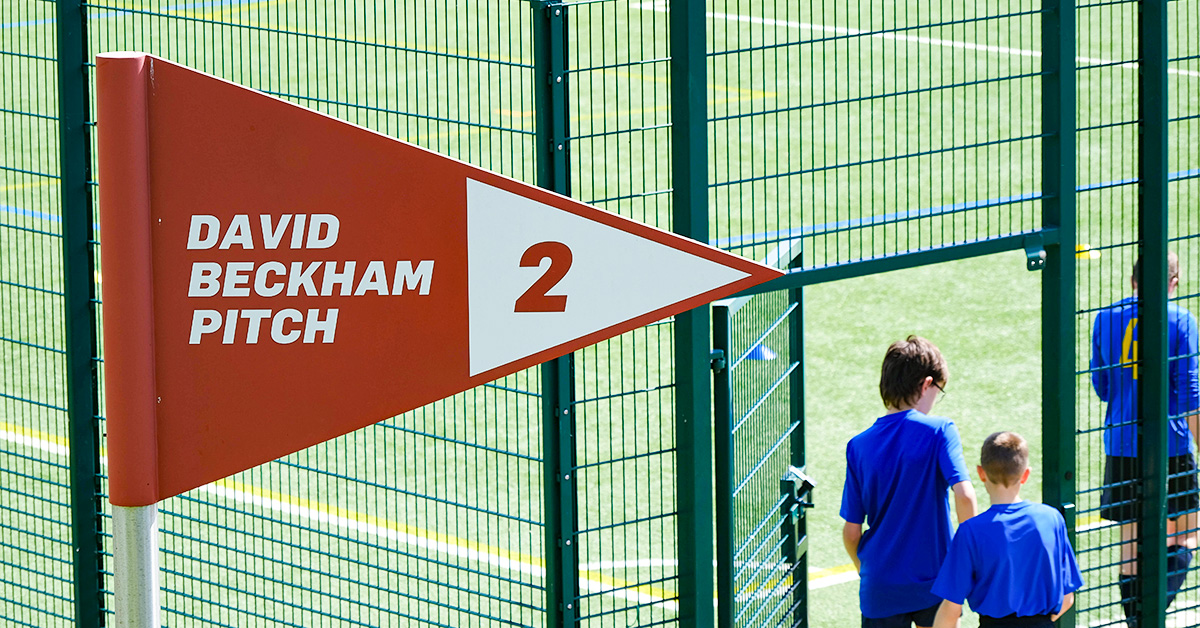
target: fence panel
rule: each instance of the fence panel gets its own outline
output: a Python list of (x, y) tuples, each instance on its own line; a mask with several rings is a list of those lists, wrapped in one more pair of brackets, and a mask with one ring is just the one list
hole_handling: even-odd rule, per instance
[[(576, 472), (579, 479), (579, 511), (580, 593), (578, 617), (582, 626), (646, 626), (679, 623), (678, 497), (675, 493), (677, 468), (674, 410), (678, 379), (672, 366), (674, 324), (667, 319), (576, 353)], [(671, 191), (668, 18), (637, 3), (605, 1), (588, 3), (561, 3), (569, 22), (567, 70), (569, 189), (573, 197), (662, 229), (671, 229)]]
[[(1149, 113), (1139, 109), (1139, 68), (1151, 67), (1139, 61), (1138, 23), (1140, 7), (1132, 3), (1103, 2), (1080, 5), (1078, 42), (1079, 216), (1078, 304), (1076, 330), (1080, 375), (1077, 381), (1078, 425), (1078, 552), (1086, 583), (1078, 598), (1079, 625), (1123, 625), (1126, 616), (1144, 602), (1145, 578), (1121, 586), (1122, 574), (1134, 570), (1134, 545), (1152, 534), (1130, 530), (1128, 549), (1122, 554), (1122, 526), (1101, 517), (1101, 499), (1105, 492), (1116, 495), (1126, 484), (1143, 481), (1140, 473), (1130, 480), (1104, 476), (1105, 461), (1135, 429), (1142, 440), (1159, 424), (1140, 419), (1130, 424), (1106, 417), (1107, 405), (1099, 399), (1092, 381), (1115, 369), (1142, 369), (1134, 335), (1126, 364), (1089, 368), (1095, 317), (1133, 294), (1130, 284), (1134, 263), (1147, 242), (1137, 217), (1142, 195), (1139, 142)], [(1200, 231), (1194, 199), (1199, 158), (1195, 130), (1200, 106), (1195, 29), (1200, 22), (1200, 3), (1182, 0), (1166, 4), (1168, 31), (1166, 76), (1169, 144), (1166, 168), (1169, 248), (1180, 255), (1182, 280), (1169, 302), (1195, 312), (1195, 268), (1198, 260), (1193, 242)], [(1196, 624), (1194, 583), (1186, 586), (1167, 611), (1166, 625)], [(1189, 356), (1171, 357), (1173, 368)], [(1181, 530), (1195, 527), (1183, 520)], [(1167, 501), (1184, 497), (1174, 492)], [(1170, 586), (1170, 572), (1163, 582)]]
[(1100, 518), (1100, 500), (1104, 490), (1105, 432), (1105, 407), (1095, 394), (1087, 366), (1091, 356), (1093, 318), (1105, 307), (1130, 295), (1128, 279), (1137, 255), (1137, 108), (1136, 97), (1137, 75), (1122, 65), (1137, 60), (1135, 32), (1136, 7), (1130, 3), (1104, 2), (1079, 7), (1077, 50), (1078, 145), (1077, 172), (1079, 190), (1077, 195), (1078, 243), (1084, 251), (1077, 259), (1078, 308), (1076, 326), (1077, 366), (1081, 372), (1076, 384), (1079, 429), (1077, 439), (1077, 554), (1086, 584), (1077, 596), (1077, 625), (1121, 625), (1125, 617), (1118, 581), (1121, 564), (1119, 527)]
[[(539, 375), (534, 371), (515, 375), (165, 501), (161, 506), (164, 625), (232, 626), (542, 625), (544, 605)], [(91, 54), (129, 48), (159, 55), (371, 129), (525, 180), (534, 177), (530, 8), (525, 2), (327, 2), (311, 0), (299, 2), (154, 3), (146, 5), (101, 2), (88, 5)], [(438, 356), (412, 356), (412, 369)], [(396, 373), (396, 386), (405, 386), (405, 373)]]
[(0, 7), (0, 137), (4, 143), (0, 160), (0, 616), (5, 624), (20, 626), (66, 626), (74, 624), (75, 610), (71, 504), (65, 364), (66, 345), (64, 315), (63, 218), (59, 195), (57, 53), (54, 4), (42, 2), (9, 2)]
[[(1167, 5), (1168, 33), (1168, 134), (1168, 201), (1169, 213), (1168, 232), (1169, 248), (1179, 255), (1181, 267), (1181, 283), (1169, 302), (1195, 314), (1200, 312), (1200, 284), (1195, 279), (1200, 268), (1200, 247), (1196, 244), (1200, 235), (1200, 40), (1195, 36), (1200, 30), (1200, 3), (1196, 0), (1178, 0)], [(1173, 605), (1167, 609), (1166, 623), (1170, 626), (1200, 625), (1200, 586), (1194, 569), (1199, 565), (1193, 560), (1186, 571), (1168, 558), (1167, 586), (1171, 587), (1174, 578), (1183, 580)], [(1199, 534), (1196, 511), (1192, 510), (1177, 527), (1180, 532)], [(1197, 357), (1185, 351), (1183, 356), (1171, 361), (1177, 366)], [(1169, 492), (1168, 500), (1185, 497), (1194, 491)], [(1184, 474), (1176, 473), (1168, 476), (1173, 479)]]
[(1040, 228), (1040, 4), (1031, 0), (956, 4), (844, 2), (768, 2), (749, 7), (734, 0), (715, 0), (710, 18), (712, 39), (715, 230), (720, 245), (760, 259), (773, 244), (799, 237), (804, 242), (803, 268), (821, 267), (1027, 232)]
[(714, 388), (717, 491), (716, 510), (718, 561), (718, 621), (720, 626), (808, 626), (808, 543), (805, 508), (812, 505), (813, 493), (797, 483), (795, 471), (803, 472), (805, 453), (803, 414), (802, 312), (799, 292), (781, 291), (714, 303), (714, 347), (724, 352), (718, 359)]

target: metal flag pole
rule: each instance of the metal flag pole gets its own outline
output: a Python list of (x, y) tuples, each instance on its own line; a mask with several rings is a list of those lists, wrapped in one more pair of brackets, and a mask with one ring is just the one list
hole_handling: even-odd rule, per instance
[(116, 624), (118, 628), (159, 628), (161, 624), (159, 615), (160, 601), (158, 546), (158, 508), (154, 505), (133, 507), (113, 506), (114, 596)]

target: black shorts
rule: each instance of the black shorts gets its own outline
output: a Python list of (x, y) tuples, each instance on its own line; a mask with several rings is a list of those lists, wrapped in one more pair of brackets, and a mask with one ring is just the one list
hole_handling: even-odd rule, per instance
[(932, 626), (941, 602), (929, 608), (882, 618), (868, 618), (863, 615), (861, 624), (862, 628), (909, 628), (913, 626), (928, 627)]
[[(1138, 480), (1140, 476), (1138, 458), (1106, 456), (1100, 515), (1102, 519), (1122, 523), (1136, 522), (1139, 510)], [(1174, 518), (1184, 513), (1200, 508), (1200, 496), (1197, 492), (1196, 463), (1191, 453), (1168, 458), (1168, 517)]]
[(1051, 620), (1051, 615), (1019, 616), (1014, 614), (1005, 617), (995, 618), (982, 615), (979, 615), (979, 624), (980, 628), (1054, 628), (1054, 624)]

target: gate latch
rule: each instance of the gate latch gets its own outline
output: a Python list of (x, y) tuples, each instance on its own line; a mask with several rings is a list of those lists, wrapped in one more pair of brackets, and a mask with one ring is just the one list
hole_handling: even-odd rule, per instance
[(726, 365), (725, 354), (723, 350), (719, 349), (713, 349), (710, 355), (710, 367), (714, 373), (719, 373), (725, 369)]
[(803, 508), (811, 508), (815, 505), (810, 501), (800, 501), (800, 495), (811, 497), (811, 490), (816, 487), (816, 482), (802, 470), (794, 466), (790, 466), (780, 482), (781, 493)]

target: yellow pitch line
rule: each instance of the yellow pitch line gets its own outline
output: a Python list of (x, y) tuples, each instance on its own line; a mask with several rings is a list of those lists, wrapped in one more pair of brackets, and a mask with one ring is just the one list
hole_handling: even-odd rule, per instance
[[(496, 566), (533, 575), (544, 575), (545, 562), (540, 558), (461, 538), (431, 531), (348, 509), (263, 488), (227, 478), (196, 489), (208, 494), (366, 533), (385, 537), (460, 557), (483, 561)], [(673, 608), (676, 593), (662, 588), (646, 585), (633, 586), (632, 582), (608, 576), (595, 570), (581, 570), (580, 583), (587, 590), (605, 592), (624, 598)], [(63, 437), (6, 422), (0, 421), (0, 439), (59, 455), (68, 455), (70, 442)], [(822, 581), (829, 578), (842, 578), (854, 568), (850, 564), (809, 571), (809, 585), (819, 589)], [(1081, 528), (1094, 526), (1099, 520), (1092, 516), (1079, 524)], [(101, 448), (101, 464), (107, 465), (106, 449)]]
[(223, 16), (227, 14), (239, 13), (262, 7), (281, 3), (286, 0), (260, 0), (260, 1), (227, 6), (204, 12), (196, 12), (190, 9), (182, 10), (172, 10), (168, 9), (169, 12), (176, 13), (189, 17), (193, 17), (198, 16), (206, 18), (210, 18)]
[[(397, 540), (462, 557), (485, 561), (494, 565), (534, 575), (544, 575), (545, 562), (539, 558), (472, 541), (411, 526), (359, 512), (263, 488), (227, 478), (198, 488), (203, 492), (225, 498)], [(672, 591), (648, 585), (633, 586), (632, 582), (611, 577), (594, 570), (581, 570), (580, 584), (587, 590), (606, 592), (617, 596), (674, 608), (675, 604), (669, 601), (678, 596)], [(69, 440), (63, 437), (6, 422), (0, 421), (0, 439), (58, 455), (69, 455)], [(811, 571), (809, 584), (817, 584), (821, 579), (839, 576), (853, 569), (851, 564)], [(107, 465), (106, 448), (101, 448), (101, 465)]]
[[(348, 509), (259, 487), (227, 478), (198, 488), (201, 492), (299, 517), (394, 540), (463, 558), (485, 562), (502, 568), (538, 576), (545, 575), (545, 562), (540, 558), (445, 534), (431, 531)], [(660, 603), (673, 606), (674, 592), (650, 585), (639, 585), (594, 571), (582, 570), (579, 583), (585, 590), (603, 592), (619, 597), (645, 603)], [(0, 422), (0, 439), (59, 455), (68, 455), (70, 442), (63, 437), (6, 422)], [(106, 451), (101, 449), (101, 463), (107, 465)]]
[(817, 580), (843, 574), (853, 570), (854, 569), (853, 564), (847, 564), (811, 571), (809, 575), (810, 580)]
[[(351, 36), (336, 31), (297, 29), (290, 29), (285, 31), (281, 30), (279, 34), (290, 35), (298, 35), (341, 40), (348, 44), (368, 44), (407, 49), (400, 52), (411, 51), (459, 56), (466, 58), (462, 60), (474, 60), (500, 63), (529, 64), (528, 60), (511, 57), (506, 55), (486, 56), (477, 51), (437, 46), (427, 46), (423, 47), (400, 40), (367, 38), (357, 39), (357, 35)], [(268, 27), (278, 29), (279, 25), (255, 20), (240, 20), (234, 19), (220, 24), (232, 26), (245, 26), (259, 28)], [(188, 17), (209, 17), (215, 14), (218, 15), (224, 11), (197, 12), (191, 9), (182, 9), (171, 12)], [(288, 0), (263, 0), (247, 7), (259, 4), (270, 4), (283, 2)]]
[[(367, 38), (358, 41), (365, 43), (397, 47), (418, 49), (422, 51), (473, 57), (480, 60), (510, 63), (526, 63), (526, 61), (505, 56), (487, 57), (471, 51), (436, 46), (420, 48), (402, 41)], [(736, 94), (736, 97), (714, 98), (709, 103), (718, 104), (776, 97), (778, 92), (767, 91), (724, 85), (713, 85), (713, 91)], [(659, 106), (602, 114), (574, 117), (574, 121), (592, 120), (605, 117), (667, 111), (669, 107)], [(669, 79), (662, 77), (650, 77), (643, 74), (617, 70), (604, 70), (604, 72), (645, 82), (660, 83), (669, 83)], [(298, 34), (327, 38), (350, 39), (342, 33), (306, 30), (295, 30)], [(194, 17), (209, 17), (226, 13), (226, 8), (217, 11), (199, 12), (192, 10), (171, 11), (180, 15)], [(533, 117), (534, 112), (499, 109), (497, 113), (519, 118)], [(235, 11), (242, 12), (258, 5), (277, 3), (283, 0), (265, 0), (261, 2), (236, 6)], [(236, 20), (228, 22), (232, 25), (239, 25), (261, 27), (268, 24), (255, 20)], [(456, 135), (462, 132), (456, 132), (449, 135)]]
[(0, 186), (0, 192), (36, 187), (43, 187), (52, 185), (52, 182), (48, 181), (41, 181), (39, 182), (32, 182)]
[[(709, 104), (721, 104), (733, 102), (742, 102), (752, 100), (773, 98), (777, 96), (777, 92), (760, 90), (724, 85), (713, 85), (713, 91), (733, 94), (736, 96), (709, 99)], [(581, 121), (640, 114), (667, 112), (670, 108), (664, 104), (663, 106), (648, 107), (571, 117), (571, 121)], [(648, 76), (644, 74), (611, 69), (603, 72), (607, 74), (611, 74), (644, 82), (669, 84), (670, 80), (664, 77)], [(514, 118), (528, 118), (534, 115), (535, 111), (525, 110), (497, 109), (495, 113)]]
[[(768, 98), (778, 96), (777, 92), (752, 89), (720, 84), (710, 86), (713, 91), (736, 93), (746, 97), (739, 99)], [(663, 76), (648, 76), (642, 73), (632, 72), (627, 70), (605, 69), (604, 73), (626, 78), (631, 78), (639, 81), (670, 85), (670, 78)]]

